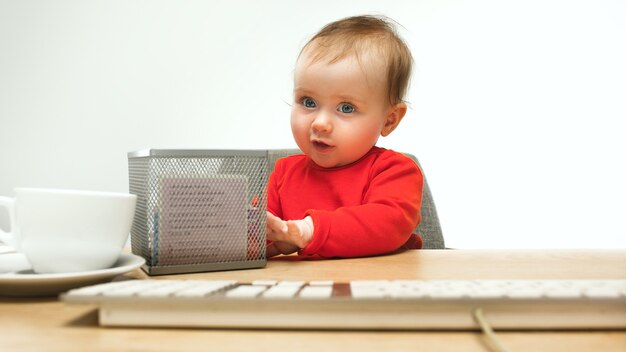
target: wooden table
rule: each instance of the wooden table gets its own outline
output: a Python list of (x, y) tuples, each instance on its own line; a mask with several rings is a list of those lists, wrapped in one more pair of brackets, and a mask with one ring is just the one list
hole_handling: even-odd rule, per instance
[[(300, 351), (488, 351), (481, 334), (477, 332), (453, 331), (384, 332), (350, 331), (303, 331), (114, 328), (98, 327), (96, 311), (93, 306), (69, 306), (55, 299), (32, 299), (0, 298), (0, 351), (179, 351), (188, 350), (225, 351), (275, 351), (283, 349)], [(158, 279), (185, 279), (196, 278), (217, 279), (228, 278), (243, 281), (259, 279), (306, 280), (328, 279), (338, 281), (347, 281), (357, 279), (626, 279), (626, 250), (425, 250), (404, 252), (380, 257), (336, 260), (308, 260), (294, 256), (272, 259), (261, 269), (154, 277)], [(512, 351), (626, 351), (626, 330), (613, 331), (527, 331), (499, 332), (500, 339)], [(142, 271), (137, 270), (120, 278), (148, 278)]]

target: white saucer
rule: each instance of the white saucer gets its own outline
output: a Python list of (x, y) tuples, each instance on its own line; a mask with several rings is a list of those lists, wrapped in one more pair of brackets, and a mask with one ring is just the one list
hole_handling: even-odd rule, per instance
[(48, 274), (37, 274), (33, 272), (30, 265), (24, 255), (20, 253), (5, 253), (0, 256), (0, 296), (26, 297), (45, 296), (55, 295), (73, 288), (84, 286), (107, 281), (118, 275), (124, 274), (137, 268), (144, 264), (145, 260), (141, 257), (131, 254), (121, 254), (118, 260), (111, 268), (99, 270), (80, 272)]

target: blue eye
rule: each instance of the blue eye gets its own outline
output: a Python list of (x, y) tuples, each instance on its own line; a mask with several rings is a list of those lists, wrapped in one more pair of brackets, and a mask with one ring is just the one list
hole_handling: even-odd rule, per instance
[(316, 106), (316, 104), (314, 100), (310, 98), (306, 98), (306, 97), (301, 100), (301, 101), (304, 107), (309, 108), (315, 108)]
[(345, 103), (341, 103), (338, 109), (340, 112), (348, 114), (356, 112), (356, 108), (350, 104)]

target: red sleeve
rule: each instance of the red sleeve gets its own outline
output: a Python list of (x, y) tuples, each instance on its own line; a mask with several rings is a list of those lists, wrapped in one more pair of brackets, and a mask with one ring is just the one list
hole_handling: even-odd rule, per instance
[(283, 215), (281, 210), (282, 208), (278, 191), (279, 187), (278, 186), (279, 180), (282, 180), (283, 166), (280, 158), (276, 163), (274, 168), (269, 177), (267, 190), (268, 194), (267, 203), (267, 210), (274, 215), (282, 219)]
[(398, 249), (407, 242), (420, 219), (419, 211), (421, 203), (423, 180), (421, 172), (414, 161), (399, 153), (389, 153), (381, 156), (372, 167), (368, 186), (361, 205), (339, 208), (333, 211), (310, 210), (306, 213), (312, 217), (314, 225), (314, 240), (299, 253), (305, 255), (317, 254), (323, 257), (351, 257), (377, 255)]

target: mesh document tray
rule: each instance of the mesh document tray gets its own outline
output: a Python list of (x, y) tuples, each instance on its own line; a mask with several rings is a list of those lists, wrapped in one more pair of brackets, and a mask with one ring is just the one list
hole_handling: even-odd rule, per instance
[(130, 193), (137, 195), (137, 204), (131, 234), (132, 252), (143, 257), (146, 261), (143, 269), (150, 275), (253, 268), (265, 266), (266, 223), (266, 185), (269, 171), (267, 150), (176, 150), (148, 149), (128, 153)]

